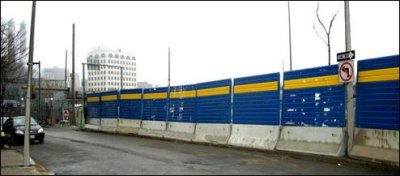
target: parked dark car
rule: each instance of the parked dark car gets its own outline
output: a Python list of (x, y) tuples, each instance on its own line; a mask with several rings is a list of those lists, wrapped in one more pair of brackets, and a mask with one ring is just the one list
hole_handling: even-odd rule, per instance
[[(25, 122), (25, 116), (15, 116), (17, 117), (12, 117), (7, 119), (4, 123), (3, 126), (3, 130), (6, 137), (9, 142), (16, 144), (20, 144), (24, 142)], [(36, 121), (33, 117), (31, 117), (30, 124), (30, 140), (38, 140), (39, 143), (43, 143), (45, 135), (44, 130)]]

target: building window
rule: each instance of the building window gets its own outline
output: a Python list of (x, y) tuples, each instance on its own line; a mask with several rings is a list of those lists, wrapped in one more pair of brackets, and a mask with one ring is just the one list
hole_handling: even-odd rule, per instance
[(113, 56), (110, 52), (110, 54), (108, 54), (108, 58), (113, 58)]
[(120, 59), (121, 57), (121, 59), (125, 59), (124, 55), (121, 55)]
[(103, 52), (101, 55), (102, 58), (105, 58), (106, 56)]
[(118, 58), (120, 57), (116, 54), (115, 53), (114, 58)]
[(125, 58), (128, 60), (130, 60), (130, 57), (128, 56)]

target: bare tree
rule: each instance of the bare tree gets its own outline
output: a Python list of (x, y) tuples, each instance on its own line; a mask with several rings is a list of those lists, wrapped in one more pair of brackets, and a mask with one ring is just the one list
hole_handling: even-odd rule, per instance
[(16, 29), (14, 20), (7, 20), (1, 19), (1, 82), (2, 86), (8, 83), (12, 83), (21, 79), (26, 78), (27, 74), (26, 56), (28, 55), (26, 44), (26, 38), (27, 40), (26, 31), (26, 24), (23, 22), (21, 22), (18, 32)]
[(326, 39), (323, 38), (317, 31), (315, 26), (315, 22), (314, 21), (313, 28), (314, 30), (319, 38), (320, 38), (324, 41), (328, 48), (328, 65), (331, 65), (331, 43), (330, 39), (332, 26), (333, 22), (335, 19), (339, 11), (339, 8), (333, 15), (331, 20), (330, 21), (328, 29), (327, 28), (322, 22), (319, 15), (319, 3), (317, 3), (316, 14), (317, 19), (319, 23), (322, 27), (323, 28), (326, 35)]

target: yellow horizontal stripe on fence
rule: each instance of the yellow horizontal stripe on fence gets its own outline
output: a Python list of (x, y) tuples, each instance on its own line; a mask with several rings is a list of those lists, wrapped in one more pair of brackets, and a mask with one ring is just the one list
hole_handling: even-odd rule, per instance
[(277, 81), (274, 81), (270, 82), (254, 83), (250, 84), (238, 85), (234, 86), (234, 92), (235, 94), (244, 93), (263, 92), (264, 91), (274, 91), (278, 90), (278, 83)]
[(112, 101), (117, 100), (117, 95), (105, 95), (107, 96), (102, 96), (101, 99), (101, 101)]
[(99, 102), (99, 97), (88, 97), (87, 100), (87, 102)]
[(190, 91), (186, 91), (176, 92), (170, 92), (170, 98), (189, 98), (196, 97), (196, 91), (194, 90)]
[(167, 93), (163, 92), (165, 93), (150, 93), (144, 94), (144, 99), (166, 99), (167, 95)]
[(132, 100), (141, 99), (141, 94), (139, 93), (135, 93), (133, 94), (121, 94), (120, 97), (121, 100), (130, 100), (134, 99)]
[(309, 88), (316, 87), (329, 86), (333, 86), (343, 84), (339, 82), (339, 77), (336, 73), (335, 75), (321, 76), (316, 77), (312, 77), (296, 79), (288, 80), (284, 81), (284, 89), (287, 90), (292, 89)]
[(358, 82), (375, 82), (382, 81), (399, 80), (399, 67), (392, 67), (394, 68), (379, 69), (364, 71), (360, 71), (359, 74)]
[(229, 86), (225, 86), (223, 87), (219, 87), (211, 88), (201, 89), (197, 90), (197, 97), (210, 96), (220, 95), (229, 94)]

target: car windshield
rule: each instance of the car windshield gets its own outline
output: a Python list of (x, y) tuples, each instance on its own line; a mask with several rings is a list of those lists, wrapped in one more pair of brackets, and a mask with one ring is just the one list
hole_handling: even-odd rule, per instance
[[(14, 125), (17, 126), (24, 126), (25, 124), (25, 118), (14, 118)], [(31, 116), (30, 124), (33, 125), (37, 125), (37, 123)]]

